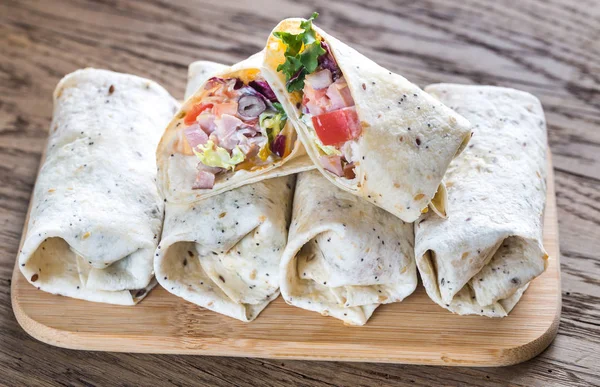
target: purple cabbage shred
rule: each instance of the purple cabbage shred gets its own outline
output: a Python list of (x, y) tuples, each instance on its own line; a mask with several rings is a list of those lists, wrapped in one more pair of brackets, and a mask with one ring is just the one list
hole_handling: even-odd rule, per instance
[(269, 85), (266, 81), (259, 80), (257, 81), (253, 81), (249, 83), (250, 88), (251, 87), (263, 96), (268, 100), (272, 102), (277, 102), (277, 98)]

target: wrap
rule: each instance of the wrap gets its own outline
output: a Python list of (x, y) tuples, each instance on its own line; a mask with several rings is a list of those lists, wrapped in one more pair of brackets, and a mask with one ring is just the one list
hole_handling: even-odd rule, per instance
[(379, 305), (401, 301), (415, 290), (417, 283), (416, 267), (413, 250), (414, 237), (412, 224), (405, 223), (387, 212), (355, 196), (332, 185), (317, 170), (299, 174), (295, 193), (289, 239), (281, 261), (280, 272), (282, 296), (288, 304), (335, 317), (350, 325), (364, 325)]
[(158, 281), (167, 291), (197, 305), (245, 322), (252, 321), (279, 293), (279, 278), (278, 271), (281, 255), (286, 244), (294, 180), (295, 176), (286, 176), (266, 180), (222, 193), (199, 202), (188, 204), (167, 203), (162, 240), (156, 252), (154, 267)]
[(294, 127), (261, 74), (262, 52), (223, 70), (206, 80), (206, 74), (220, 66), (211, 62), (202, 62), (190, 68), (190, 79), (194, 79), (192, 72), (204, 66), (203, 80), (191, 82), (188, 91), (195, 90), (169, 124), (160, 142), (157, 153), (159, 188), (170, 203), (186, 203), (210, 197), (243, 185), (274, 177), (287, 175), (314, 168), (295, 132)]
[(154, 284), (152, 261), (163, 221), (163, 203), (156, 186), (155, 150), (164, 127), (178, 108), (178, 103), (160, 86), (152, 81), (135, 76), (90, 68), (71, 73), (60, 81), (54, 93), (54, 111), (46, 153), (46, 158), (40, 170), (34, 191), (26, 235), (19, 256), (19, 268), (29, 282), (46, 292), (92, 301), (126, 305), (133, 305), (143, 298)]
[[(451, 160), (460, 153), (470, 138), (471, 128), (468, 121), (401, 76), (385, 69), (306, 20), (294, 18), (284, 20), (276, 26), (269, 38), (265, 53), (265, 76), (296, 125), (299, 136), (312, 160), (325, 177), (342, 189), (360, 197), (390, 212), (406, 222), (414, 222), (429, 205), (441, 216), (445, 216), (445, 189), (439, 185)], [(303, 48), (295, 58), (293, 46), (299, 35)], [(300, 64), (314, 67), (315, 63), (310, 61), (311, 52), (319, 55), (317, 68), (309, 68)], [(313, 40), (321, 43), (314, 46)]]
[[(251, 321), (279, 294), (278, 268), (282, 251), (285, 247), (290, 214), (294, 176), (275, 178), (240, 187), (200, 201), (195, 200), (186, 204), (166, 202), (165, 221), (160, 248), (156, 250), (155, 271), (159, 282), (167, 291), (197, 305), (246, 322)], [(201, 85), (210, 75), (216, 64), (212, 62), (199, 61), (189, 65), (188, 83), (186, 98), (198, 88), (193, 85)]]
[(427, 214), (415, 223), (415, 253), (419, 270), (429, 297), (446, 309), (459, 314), (477, 314), (492, 317), (505, 317), (513, 308), (530, 282), (546, 269), (548, 256), (542, 244), (543, 217), (546, 195), (546, 156), (547, 138), (544, 114), (539, 100), (528, 93), (500, 87), (438, 84), (426, 87), (426, 91), (463, 115), (474, 125), (474, 134), (470, 144), (460, 157), (453, 161), (445, 177), (452, 212), (446, 221)]

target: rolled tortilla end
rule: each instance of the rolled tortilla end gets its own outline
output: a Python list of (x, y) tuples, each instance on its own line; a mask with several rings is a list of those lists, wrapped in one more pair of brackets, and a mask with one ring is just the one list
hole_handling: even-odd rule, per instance
[(300, 174), (296, 188), (289, 239), (283, 255), (280, 270), (282, 296), (288, 304), (337, 318), (349, 325), (364, 325), (379, 305), (401, 301), (413, 292), (417, 285), (416, 268), (413, 252), (413, 226), (403, 222), (387, 212), (331, 185), (317, 170)]
[(89, 68), (70, 73), (60, 81), (54, 93), (54, 113), (45, 160), (42, 165), (34, 191), (25, 240), (19, 255), (19, 268), (31, 284), (46, 292), (92, 301), (124, 305), (133, 305), (141, 300), (156, 283), (153, 279), (152, 258), (162, 226), (163, 203), (155, 184), (156, 171), (155, 150), (163, 128), (178, 107), (178, 103), (160, 86), (152, 81), (131, 75)]
[(451, 164), (445, 177), (447, 192), (452, 209), (450, 216), (444, 220), (426, 213), (415, 224), (415, 253), (419, 270), (428, 294), (436, 303), (453, 312), (461, 314), (476, 314), (491, 317), (504, 317), (512, 310), (532, 280), (543, 273), (547, 265), (547, 255), (542, 243), (543, 215), (546, 197), (546, 156), (547, 138), (544, 114), (540, 102), (528, 93), (499, 87), (438, 84), (426, 87), (426, 91), (450, 106), (472, 122), (474, 135), (467, 147)]

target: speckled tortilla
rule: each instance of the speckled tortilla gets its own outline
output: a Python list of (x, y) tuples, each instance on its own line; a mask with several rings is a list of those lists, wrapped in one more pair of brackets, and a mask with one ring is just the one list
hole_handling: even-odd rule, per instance
[(283, 255), (280, 270), (282, 296), (288, 304), (335, 317), (350, 325), (364, 325), (377, 307), (381, 304), (401, 301), (415, 290), (417, 283), (416, 267), (413, 250), (414, 237), (412, 224), (406, 223), (385, 211), (331, 184), (317, 170), (299, 174), (295, 195), (288, 244)]
[[(307, 127), (299, 119), (300, 111), (297, 107), (300, 100), (296, 94), (290, 95), (285, 89), (285, 77), (276, 71), (277, 66), (284, 61), (283, 46), (271, 33), (268, 41), (265, 56), (265, 76), (280, 100), (285, 103), (288, 111), (294, 115), (294, 122), (308, 153), (321, 172), (331, 181), (341, 188), (383, 208), (407, 222), (414, 222), (429, 205), (441, 215), (445, 216), (444, 197), (434, 198), (450, 161), (461, 151), (469, 140), (471, 129), (469, 122), (404, 78), (385, 69), (314, 25), (315, 30), (329, 46), (350, 88), (362, 127), (362, 134), (352, 147), (352, 159), (355, 163), (356, 178), (351, 180), (336, 176), (324, 170), (319, 162), (317, 146), (309, 140)], [(298, 33), (301, 19), (285, 19), (272, 32), (283, 31)], [(439, 196), (445, 193), (442, 187)]]
[(286, 244), (295, 175), (271, 179), (234, 189), (198, 202), (187, 204), (167, 203), (162, 240), (156, 252), (155, 270), (158, 281), (168, 291), (197, 305), (246, 322), (251, 321), (279, 294), (279, 280), (278, 271), (281, 255)]
[(38, 176), (33, 196), (27, 232), (19, 258), (20, 269), (29, 282), (43, 291), (86, 300), (125, 305), (133, 305), (143, 298), (154, 284), (152, 260), (161, 230), (163, 215), (163, 204), (156, 186), (156, 172), (155, 151), (163, 129), (178, 107), (178, 103), (164, 89), (154, 82), (136, 76), (95, 69), (83, 69), (68, 75), (60, 81), (54, 93), (54, 112), (45, 159)]
[[(295, 176), (270, 178), (256, 183), (245, 185), (199, 201), (194, 199), (187, 203), (173, 203), (168, 201), (165, 207), (165, 220), (161, 245), (156, 251), (154, 264), (159, 282), (166, 290), (195, 304), (213, 311), (247, 322), (254, 320), (258, 315), (279, 293), (278, 269), (281, 255), (286, 243)], [(197, 90), (189, 84), (202, 84), (210, 75), (215, 66), (213, 62), (198, 61), (190, 64), (186, 100), (190, 90)]]
[(467, 118), (474, 126), (474, 134), (468, 147), (451, 165), (445, 178), (452, 212), (446, 220), (427, 214), (415, 223), (415, 253), (419, 270), (428, 294), (438, 304), (456, 313), (502, 317), (507, 315), (515, 305), (530, 282), (545, 270), (548, 256), (542, 244), (543, 216), (546, 194), (546, 156), (547, 138), (544, 114), (539, 100), (528, 93), (499, 87), (439, 84), (428, 86), (425, 90)]
[[(217, 195), (232, 189), (273, 177), (284, 176), (316, 168), (305, 151), (301, 141), (296, 141), (296, 145), (289, 156), (278, 161), (267, 167), (254, 171), (240, 170), (230, 174), (225, 178), (218, 175), (213, 189), (192, 189), (197, 173), (198, 158), (192, 154), (188, 155), (174, 151), (179, 142), (186, 141), (183, 136), (182, 131), (185, 127), (183, 120), (185, 113), (196, 103), (195, 96), (200, 94), (198, 89), (204, 86), (205, 82), (209, 77), (216, 76), (225, 78), (242, 77), (249, 73), (261, 71), (263, 53), (259, 52), (245, 60), (223, 70), (211, 73), (220, 66), (213, 62), (200, 61), (190, 66), (188, 79), (190, 85), (200, 86), (189, 86), (187, 91), (193, 90), (194, 94), (186, 96), (186, 101), (167, 127), (158, 147), (157, 154), (159, 187), (169, 202), (183, 204)], [(287, 125), (292, 125), (289, 119)]]

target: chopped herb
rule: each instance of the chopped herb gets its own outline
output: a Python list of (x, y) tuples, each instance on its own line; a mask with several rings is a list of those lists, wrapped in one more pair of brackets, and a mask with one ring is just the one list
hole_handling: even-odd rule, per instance
[(314, 12), (309, 19), (301, 22), (300, 27), (304, 31), (298, 34), (294, 34), (287, 32), (275, 32), (274, 36), (279, 39), (286, 45), (285, 56), (286, 61), (277, 67), (277, 71), (283, 73), (286, 78), (286, 89), (291, 92), (303, 89), (305, 76), (315, 71), (318, 66), (318, 58), (327, 52), (323, 48), (319, 39), (317, 39), (316, 34), (312, 27), (312, 21), (318, 17), (318, 13)]

